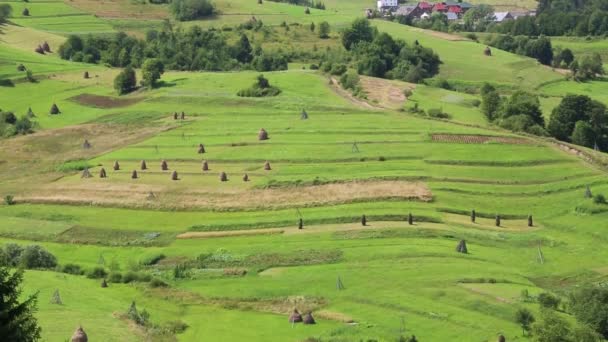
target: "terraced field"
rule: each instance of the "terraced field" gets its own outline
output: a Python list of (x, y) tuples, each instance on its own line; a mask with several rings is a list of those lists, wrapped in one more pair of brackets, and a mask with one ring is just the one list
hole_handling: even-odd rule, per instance
[[(272, 98), (241, 98), (235, 94), (259, 74), (254, 72), (166, 72), (161, 87), (117, 98), (111, 84), (119, 70), (64, 61), (53, 54), (35, 55), (29, 41), (48, 41), (56, 47), (66, 33), (86, 31), (108, 32), (122, 20), (91, 16), (91, 2), (31, 2), (32, 18), (14, 18), (25, 27), (3, 26), (0, 36), (0, 74), (10, 84), (0, 86), (0, 108), (22, 114), (33, 108), (37, 133), (3, 140), (0, 152), (0, 195), (15, 195), (16, 205), (0, 205), (0, 243), (40, 244), (56, 256), (60, 265), (75, 264), (87, 272), (98, 266), (108, 272), (109, 288), (100, 288), (100, 280), (51, 270), (27, 270), (23, 294), (39, 293), (38, 317), (44, 341), (63, 341), (81, 324), (92, 341), (192, 340), (307, 341), (395, 340), (402, 335), (416, 335), (420, 341), (492, 341), (501, 333), (511, 340), (526, 340), (513, 316), (523, 306), (538, 315), (539, 305), (519, 298), (524, 289), (534, 296), (547, 290), (559, 294), (585, 281), (606, 280), (604, 227), (608, 210), (585, 196), (587, 186), (594, 193), (608, 194), (604, 154), (584, 149), (564, 151), (553, 140), (513, 134), (490, 125), (475, 103), (479, 96), (427, 86), (375, 79), (362, 81), (370, 94), (367, 102), (347, 96), (322, 73), (295, 66), (288, 71), (264, 73), (283, 92)], [(444, 62), (439, 76), (459, 85), (478, 85), (486, 80), (508, 88), (539, 88), (557, 99), (575, 86), (557, 88), (562, 76), (529, 59), (497, 51), (489, 62), (482, 52), (483, 45), (376, 20), (376, 27), (410, 42), (417, 40), (438, 52)], [(301, 7), (265, 2), (261, 11), (255, 2), (217, 2), (225, 15), (204, 24), (214, 25), (240, 23), (252, 13), (269, 22), (329, 19), (339, 27), (367, 6), (359, 1), (345, 3), (331, 0), (325, 12), (315, 11), (306, 18)], [(151, 322), (160, 327), (186, 323), (186, 330), (157, 336), (127, 320), (126, 313), (132, 301), (149, 312)], [(407, 113), (414, 102), (422, 109), (441, 108), (451, 116), (444, 121)], [(317, 325), (290, 325), (288, 317), (294, 308), (313, 312)], [(153, 288), (148, 281), (110, 281), (143, 273), (168, 285)], [(15, 68), (20, 62), (32, 67), (39, 82), (27, 83)], [(138, 6), (112, 1), (107, 8), (137, 11)], [(163, 16), (162, 7), (141, 15), (153, 21)], [(56, 288), (61, 292), (63, 306), (48, 303)], [(466, 239), (469, 254), (456, 253), (456, 245)], [(61, 115), (47, 115), (53, 102), (60, 107)], [(185, 112), (185, 119), (174, 119), (174, 112)], [(258, 140), (262, 127), (270, 139)], [(178, 274), (181, 265), (189, 265), (186, 274)], [(227, 173), (227, 182), (220, 181), (220, 172)], [(89, 71), (93, 78), (83, 79), (83, 71)], [(470, 220), (471, 210), (476, 210), (476, 222)], [(339, 43), (335, 34), (327, 45)], [(102, 167), (108, 177), (99, 178)]]

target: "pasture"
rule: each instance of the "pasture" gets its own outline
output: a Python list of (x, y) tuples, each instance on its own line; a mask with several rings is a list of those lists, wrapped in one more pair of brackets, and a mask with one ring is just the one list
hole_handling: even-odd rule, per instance
[[(523, 289), (533, 296), (546, 291), (561, 294), (583, 282), (606, 280), (605, 224), (608, 208), (584, 196), (588, 186), (594, 194), (608, 194), (605, 170), (559, 148), (552, 140), (511, 133), (488, 124), (476, 101), (479, 95), (431, 86), (363, 77), (367, 100), (350, 97), (320, 72), (308, 69), (311, 61), (296, 61), (289, 70), (263, 73), (282, 92), (276, 97), (243, 98), (236, 93), (254, 82), (258, 72), (165, 72), (158, 88), (118, 97), (112, 87), (118, 69), (61, 60), (55, 54), (37, 55), (30, 42), (47, 41), (55, 48), (72, 32), (111, 32), (122, 26), (138, 34), (166, 17), (166, 7), (116, 0), (101, 9), (94, 1), (76, 0), (72, 2), (31, 1), (32, 17), (13, 19), (22, 26), (4, 25), (0, 34), (0, 74), (11, 85), (0, 85), (0, 108), (24, 115), (31, 106), (37, 126), (34, 134), (4, 140), (0, 155), (0, 196), (14, 195), (15, 205), (0, 204), (0, 243), (39, 244), (58, 257), (58, 269), (25, 271), (24, 295), (40, 292), (38, 317), (44, 341), (64, 341), (81, 324), (91, 340), (124, 341), (196, 341), (200, 340), (303, 341), (397, 340), (401, 336), (416, 335), (419, 340), (493, 341), (502, 333), (511, 341), (527, 341), (513, 317), (522, 306), (538, 314), (540, 305), (521, 299)], [(546, 118), (560, 97), (571, 91), (588, 94), (604, 102), (601, 82), (575, 84), (531, 59), (496, 50), (491, 58), (483, 55), (484, 45), (457, 37), (376, 20), (372, 24), (395, 37), (433, 48), (443, 59), (439, 76), (458, 90), (490, 82), (506, 89), (529, 89), (548, 96), (542, 99)], [(281, 3), (217, 0), (220, 16), (182, 25), (232, 26), (256, 16), (265, 23), (331, 21), (331, 39), (320, 40), (303, 26), (264, 40), (261, 34), (251, 34), (267, 48), (306, 49), (340, 45), (337, 30), (370, 6), (367, 1), (326, 0), (327, 10), (304, 15), (304, 8)], [(132, 302), (149, 313), (156, 331), (147, 330), (125, 317)], [(105, 270), (110, 287), (101, 288), (101, 279), (61, 272), (67, 264), (76, 264), (87, 274), (96, 267)], [(287, 319), (294, 308), (314, 314), (316, 325), (290, 324)], [(441, 109), (450, 115), (446, 120), (408, 112), (415, 103), (423, 110)], [(27, 82), (16, 67), (20, 63), (32, 68), (38, 82)], [(49, 303), (55, 289), (61, 293), (63, 305)], [(456, 252), (458, 241), (466, 239), (468, 254)], [(62, 110), (58, 115), (47, 114), (53, 102)], [(268, 132), (269, 140), (258, 139), (262, 127)], [(151, 279), (119, 280), (144, 274)], [(175, 112), (185, 114), (185, 119), (174, 119)], [(185, 331), (170, 330), (185, 323)]]

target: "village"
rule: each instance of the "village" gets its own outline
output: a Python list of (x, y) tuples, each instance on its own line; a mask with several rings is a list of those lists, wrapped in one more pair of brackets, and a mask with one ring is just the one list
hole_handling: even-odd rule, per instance
[[(457, 21), (462, 20), (466, 12), (475, 7), (474, 5), (466, 2), (461, 2), (445, 1), (436, 3), (424, 1), (416, 3), (401, 3), (397, 0), (378, 0), (376, 10), (370, 9), (366, 9), (366, 16), (396, 17), (398, 16), (407, 17), (411, 19), (430, 19), (431, 15), (435, 13), (442, 13), (446, 16), (448, 21)], [(516, 19), (523, 16), (535, 16), (535, 11), (514, 11), (500, 11), (494, 12), (493, 21), (499, 23), (505, 21)]]

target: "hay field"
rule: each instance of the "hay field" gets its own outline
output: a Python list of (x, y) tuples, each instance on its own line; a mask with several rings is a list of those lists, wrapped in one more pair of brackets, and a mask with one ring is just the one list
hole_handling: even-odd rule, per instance
[[(0, 152), (0, 195), (15, 195), (16, 205), (0, 205), (0, 243), (39, 244), (54, 254), (60, 265), (76, 264), (86, 271), (101, 266), (112, 276), (139, 273), (164, 281), (168, 287), (152, 287), (147, 281), (115, 282), (101, 289), (100, 280), (53, 271), (27, 270), (24, 295), (40, 291), (38, 317), (44, 340), (63, 341), (81, 324), (92, 340), (125, 341), (201, 340), (251, 341), (362, 340), (395, 341), (401, 334), (417, 336), (420, 341), (456, 340), (491, 341), (503, 333), (510, 340), (525, 340), (512, 316), (523, 306), (539, 314), (539, 304), (521, 301), (520, 291), (561, 293), (585, 281), (604, 280), (606, 256), (604, 227), (608, 209), (583, 196), (588, 185), (594, 193), (608, 194), (606, 171), (556, 147), (548, 140), (520, 136), (489, 125), (474, 102), (479, 96), (418, 84), (407, 99), (395, 95), (411, 85), (368, 78), (366, 87), (380, 89), (367, 100), (352, 101), (334, 90), (323, 73), (299, 68), (264, 75), (283, 92), (278, 97), (253, 99), (235, 96), (238, 90), (254, 81), (256, 72), (168, 72), (163, 75), (164, 87), (117, 98), (111, 83), (118, 70), (63, 61), (54, 55), (37, 56), (22, 37), (60, 42), (68, 32), (110, 32), (123, 20), (91, 16), (91, 2), (31, 2), (40, 17), (14, 19), (25, 27), (9, 27), (0, 34), (0, 75), (13, 81), (11, 86), (0, 86), (0, 108), (22, 114), (31, 106), (38, 125), (36, 134), (4, 140)], [(561, 77), (531, 60), (498, 51), (489, 63), (480, 44), (449, 40), (404, 26), (374, 21), (379, 30), (434, 48), (444, 61), (440, 76), (455, 84), (479, 84), (488, 80), (506, 87), (532, 89)], [(254, 14), (266, 22), (328, 20), (338, 28), (360, 14), (368, 2), (327, 0), (328, 10), (305, 16), (302, 7), (266, 2), (261, 8), (251, 0), (217, 1), (224, 14), (202, 25), (235, 25)], [(189, 326), (182, 332), (153, 337), (124, 317), (132, 301), (149, 312), (151, 322), (163, 327), (179, 321)], [(429, 119), (400, 110), (413, 102), (426, 110), (440, 107), (451, 115), (447, 120)], [(292, 326), (287, 319), (293, 308), (312, 310), (318, 324)], [(539, 89), (556, 100), (572, 89), (556, 81)], [(15, 66), (28, 63), (39, 77), (38, 83), (25, 82)], [(294, 48), (317, 44), (312, 37), (303, 35), (301, 41), (286, 36), (271, 43), (277, 46), (294, 39)], [(63, 306), (48, 303), (54, 289), (61, 291)], [(116, 8), (139, 12), (138, 6), (114, 0)], [(594, 82), (579, 90), (601, 98)], [(469, 254), (455, 252), (460, 239), (467, 240)], [(54, 102), (63, 112), (55, 117), (46, 113)], [(188, 265), (187, 275), (175, 276), (177, 265)], [(268, 131), (270, 140), (258, 141), (261, 127)], [(186, 112), (186, 120), (172, 120), (175, 111)], [(218, 180), (221, 171), (228, 173), (228, 183)], [(169, 171), (160, 170), (161, 160), (168, 161)], [(472, 208), (478, 213), (476, 223), (469, 219)], [(339, 44), (335, 31), (327, 44)], [(534, 227), (527, 227), (528, 214), (534, 217)], [(86, 167), (94, 177), (80, 177)], [(170, 180), (173, 169), (180, 175), (177, 181)], [(109, 178), (97, 177), (103, 166)], [(139, 179), (131, 179), (131, 171), (139, 170)], [(198, 144), (204, 144), (206, 153), (198, 154)], [(495, 215), (501, 215), (501, 226), (495, 226)], [(537, 259), (540, 244), (545, 262)], [(200, 169), (207, 159), (210, 171)], [(84, 70), (95, 77), (82, 79)], [(310, 118), (300, 119), (304, 108)], [(163, 14), (143, 12), (142, 17)], [(149, 170), (140, 170), (144, 159)], [(116, 160), (122, 169), (111, 169)], [(267, 160), (272, 170), (263, 170)], [(83, 148), (85, 138), (92, 146)]]

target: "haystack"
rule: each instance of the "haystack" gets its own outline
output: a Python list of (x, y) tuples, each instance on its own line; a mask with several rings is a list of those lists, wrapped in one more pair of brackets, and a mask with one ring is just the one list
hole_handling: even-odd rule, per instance
[(85, 71), (83, 76), (85, 80), (86, 79), (89, 79), (90, 77), (89, 72), (87, 71)]
[(40, 45), (39, 45), (35, 48), (35, 52), (41, 54), (45, 54), (43, 47)]
[(32, 110), (30, 106), (28, 109), (28, 113), (27, 111), (26, 116), (29, 118), (35, 118), (36, 116)]
[(413, 216), (410, 212), (408, 215), (408, 223), (409, 225), (413, 225)]
[(495, 225), (498, 227), (500, 227), (501, 223), (501, 219), (500, 215), (496, 215), (495, 221)]
[(113, 167), (114, 171), (116, 171), (120, 170), (120, 165), (118, 161), (115, 161)]
[(30, 16), (30, 12), (28, 8), (24, 8), (22, 12), (22, 15), (25, 16)]
[(140, 168), (141, 170), (145, 170), (147, 169), (147, 165), (145, 160), (142, 160), (141, 163)]
[(528, 218), (528, 227), (533, 227), (533, 219), (532, 215), (529, 215)]
[(175, 180), (174, 181), (178, 180), (178, 175), (177, 171), (174, 170), (171, 175), (171, 180)]
[(99, 177), (102, 178), (107, 178), (106, 170), (103, 168), (101, 168), (99, 173)]
[(308, 114), (305, 109), (303, 109), (301, 115), (301, 119), (303, 120), (307, 120), (308, 118)]
[(106, 279), (104, 278), (101, 283), (101, 287), (103, 288), (107, 288), (108, 286)]
[(162, 160), (161, 165), (161, 170), (163, 171), (167, 171), (168, 169), (168, 165), (166, 161), (164, 160)]
[(303, 323), (307, 325), (317, 324), (313, 317), (311, 312), (306, 313), (303, 318)]
[(50, 301), (51, 304), (63, 305), (63, 303), (58, 289), (56, 289), (53, 294)]
[(476, 211), (473, 209), (471, 212), (471, 222), (475, 223), (476, 221)]
[(460, 240), (456, 248), (456, 251), (460, 253), (467, 254), (468, 252), (467, 245), (465, 240)]
[(88, 338), (86, 333), (85, 332), (82, 327), (78, 327), (72, 336), (71, 338), (71, 342), (88, 342)]
[(42, 45), (43, 50), (46, 52), (51, 52), (50, 46), (49, 46), (48, 42), (45, 41)]
[(299, 323), (303, 321), (301, 314), (299, 313), (297, 309), (294, 309), (292, 313), (289, 317), (289, 322), (292, 323)]
[(185, 118), (185, 112), (182, 111), (181, 114), (181, 120), (184, 120)]
[(91, 178), (92, 176), (88, 168), (85, 168), (82, 173), (81, 178)]
[(249, 177), (247, 173), (245, 175), (244, 173), (243, 180), (244, 182), (248, 182), (249, 181)]
[(298, 229), (301, 229), (299, 230), (303, 229), (303, 220), (301, 217), (298, 222)]
[(204, 171), (208, 171), (209, 169), (208, 163), (205, 159), (205, 161), (203, 161), (202, 166), (202, 170)]
[(138, 174), (136, 170), (133, 170), (131, 178), (134, 179), (138, 179)]
[(271, 167), (269, 162), (267, 160), (264, 165), (264, 170), (268, 171), (271, 170)]
[(592, 198), (593, 196), (590, 188), (587, 184), (585, 194), (585, 198)]
[(53, 115), (60, 114), (61, 112), (57, 105), (54, 102), (52, 106), (51, 105), (50, 114)]
[(178, 113), (176, 112), (174, 112), (173, 116), (174, 120), (177, 120), (178, 118)]
[(492, 54), (491, 50), (487, 45), (486, 48), (484, 50), (484, 55), (487, 56), (492, 56)]
[(228, 178), (226, 173), (225, 172), (221, 172), (220, 175), (220, 180), (221, 182), (225, 182), (228, 181)]
[(263, 141), (263, 140), (267, 140), (269, 139), (267, 131), (263, 128), (261, 128), (258, 134), (258, 140)]
[(17, 67), (17, 71), (24, 72), (22, 71), (26, 71), (26, 67), (22, 64), (19, 64)]
[(88, 140), (86, 138), (82, 146), (84, 150), (85, 149), (90, 149), (92, 146)]
[(207, 152), (206, 151), (204, 146), (201, 142), (201, 145), (200, 143), (198, 149), (197, 153), (199, 154), (203, 154)]
[(501, 334), (501, 336), (500, 334), (497, 341), (500, 342), (506, 342), (506, 337), (505, 339), (504, 335)]
[(361, 220), (361, 222), (362, 226), (366, 226), (367, 224), (367, 220), (365, 215), (362, 215)]

